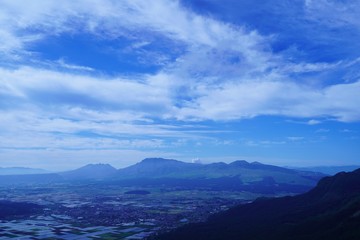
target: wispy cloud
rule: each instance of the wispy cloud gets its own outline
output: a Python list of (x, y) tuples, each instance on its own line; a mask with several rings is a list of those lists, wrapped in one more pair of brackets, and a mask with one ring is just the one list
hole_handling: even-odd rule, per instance
[(360, 3), (357, 1), (338, 1), (316, 0), (306, 0), (306, 9), (309, 15), (309, 17), (318, 21), (325, 25), (333, 27), (339, 27), (351, 25), (358, 27), (360, 27), (360, 21), (358, 17), (360, 13)]
[(310, 120), (306, 122), (308, 123), (306, 124), (311, 125), (316, 125), (321, 123), (321, 121), (313, 119)]
[(319, 129), (318, 129), (314, 132), (319, 133), (325, 133), (330, 132), (330, 129), (326, 129), (323, 128)]
[(57, 60), (56, 63), (61, 67), (72, 70), (87, 71), (94, 71), (94, 69), (90, 67), (77, 65), (67, 63), (66, 61), (65, 63), (65, 60), (61, 58), (62, 59)]
[(294, 141), (300, 141), (304, 139), (304, 137), (290, 136), (292, 137), (287, 137), (288, 140), (296, 142)]
[[(179, 115), (184, 118), (189, 117), (195, 117), (201, 119), (234, 119), (249, 118), (260, 115), (276, 115), (311, 118), (318, 117), (329, 117), (341, 121), (356, 121), (360, 119), (360, 113), (357, 107), (360, 100), (356, 92), (360, 91), (360, 82), (349, 84), (340, 84), (321, 89), (313, 89), (297, 85), (293, 83), (270, 80), (269, 81), (259, 80), (260, 81), (253, 80), (241, 83), (229, 83), (222, 84), (216, 88), (203, 85), (199, 90), (200, 96), (192, 102), (186, 107), (179, 109)], [(308, 121), (308, 125), (320, 124), (319, 120), (313, 119)]]

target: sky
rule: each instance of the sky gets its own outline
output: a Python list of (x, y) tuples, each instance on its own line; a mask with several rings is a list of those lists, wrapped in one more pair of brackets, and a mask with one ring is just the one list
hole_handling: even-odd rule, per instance
[(360, 2), (356, 0), (169, 0), (61, 0), (34, 0), (26, 3), (21, 0), (0, 0), (0, 167), (20, 166), (59, 170), (72, 169), (90, 163), (108, 163), (118, 168), (125, 167), (148, 157), (161, 157), (206, 163), (224, 161), (244, 160), (284, 166), (360, 165), (360, 19)]

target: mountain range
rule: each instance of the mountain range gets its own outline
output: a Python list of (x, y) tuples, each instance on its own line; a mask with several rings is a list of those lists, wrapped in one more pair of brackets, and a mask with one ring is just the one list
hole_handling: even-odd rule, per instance
[(360, 239), (360, 169), (349, 173), (341, 172), (332, 177), (326, 177), (319, 181), (316, 187), (304, 194), (291, 197), (286, 197), (267, 199), (265, 198), (259, 199), (249, 204), (240, 205), (229, 210), (212, 216), (204, 223), (190, 224), (166, 234), (158, 236), (154, 239), (161, 240), (196, 239), (219, 240), (245, 239), (250, 240), (269, 240), (273, 239), (290, 240), (320, 240), (324, 239), (331, 240), (351, 240)]
[(243, 160), (237, 161), (227, 164), (222, 162), (207, 164), (187, 163), (171, 159), (153, 158), (147, 158), (140, 162), (127, 168), (121, 169), (113, 176), (113, 179), (121, 180), (123, 182), (128, 182), (132, 184), (139, 183), (140, 178), (148, 185), (164, 184), (170, 186), (181, 186), (185, 188), (211, 188), (217, 190), (235, 190), (256, 192), (263, 193), (288, 192), (299, 193), (307, 190), (316, 185), (317, 181), (326, 175), (318, 173), (303, 171), (293, 170), (275, 166), (262, 164), (258, 162), (249, 163)]
[(187, 188), (204, 188), (216, 190), (228, 190), (245, 191), (274, 194), (275, 193), (299, 193), (304, 192), (315, 186), (319, 179), (326, 175), (307, 171), (294, 170), (256, 162), (250, 163), (243, 160), (233, 162), (228, 164), (221, 162), (208, 164), (188, 163), (170, 159), (156, 158), (148, 158), (131, 166), (118, 170), (107, 164), (90, 164), (75, 170), (57, 173), (8, 176), (0, 176), (0, 185), (23, 184), (48, 184), (60, 182), (77, 182), (81, 181), (110, 182), (128, 186), (165, 186)]

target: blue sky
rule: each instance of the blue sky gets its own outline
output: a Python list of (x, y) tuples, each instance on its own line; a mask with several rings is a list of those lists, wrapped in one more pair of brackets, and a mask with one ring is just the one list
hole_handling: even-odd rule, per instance
[(199, 160), (203, 162), (246, 160), (286, 166), (343, 165), (360, 164), (360, 19), (360, 2), (349, 0), (269, 0), (263, 1), (241, 0), (184, 0), (180, 1), (160, 0), (126, 0), (120, 1), (102, 0), (56, 1), (35, 0), (25, 4), (19, 0), (2, 0), (0, 7), (0, 167), (16, 166), (39, 167), (52, 170), (70, 169), (89, 163), (104, 162), (119, 167), (127, 166), (147, 157), (165, 157), (188, 161)]

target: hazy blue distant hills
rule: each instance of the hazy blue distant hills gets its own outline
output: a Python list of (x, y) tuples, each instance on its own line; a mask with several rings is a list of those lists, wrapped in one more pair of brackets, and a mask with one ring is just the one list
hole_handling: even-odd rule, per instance
[(326, 177), (321, 180), (315, 188), (304, 194), (293, 197), (286, 197), (270, 199), (258, 199), (252, 203), (238, 206), (227, 211), (213, 216), (205, 223), (192, 224), (188, 225), (169, 233), (156, 237), (159, 240), (198, 239), (217, 240), (228, 239), (267, 240), (271, 239), (294, 240), (320, 240), (324, 239), (331, 240), (351, 240), (360, 239), (360, 169), (349, 173), (342, 172), (332, 177)]
[(40, 174), (49, 173), (48, 171), (41, 169), (28, 168), (22, 167), (15, 167), (1, 168), (0, 166), (0, 175), (17, 175), (34, 174)]
[(62, 177), (67, 180), (100, 180), (112, 177), (117, 171), (117, 169), (113, 167), (109, 164), (89, 164), (83, 167), (70, 171), (58, 173)]
[(83, 167), (73, 170), (64, 172), (56, 173), (35, 174), (19, 175), (6, 175), (0, 176), (0, 185), (20, 185), (18, 184), (26, 185), (51, 184), (56, 183), (76, 181), (85, 181), (102, 180), (110, 178), (118, 171), (115, 168), (108, 164), (90, 164)]
[(356, 170), (356, 169), (360, 168), (360, 165), (349, 165), (347, 166), (324, 166), (306, 167), (299, 167), (297, 168), (293, 167), (292, 169), (307, 171), (318, 172), (323, 173), (329, 175), (335, 175), (336, 173), (343, 172), (348, 172)]

